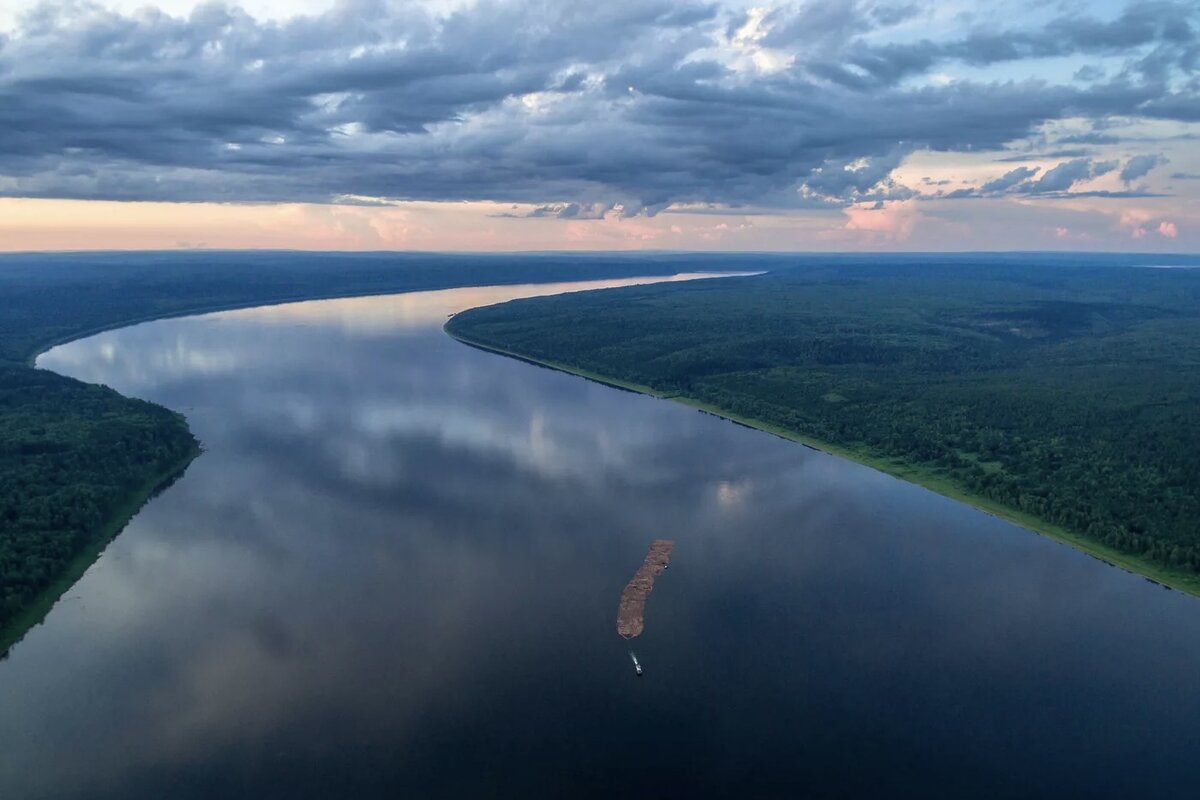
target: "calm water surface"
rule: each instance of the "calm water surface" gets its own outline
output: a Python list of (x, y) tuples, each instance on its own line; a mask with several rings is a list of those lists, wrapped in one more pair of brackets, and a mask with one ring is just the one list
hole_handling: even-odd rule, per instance
[[(529, 292), (511, 287), (297, 304), (144, 324), (58, 347), (40, 365), (183, 410), (207, 449), (183, 478), (146, 507), (40, 625), (0, 663), (0, 798), (650, 797), (1107, 797), (1188, 796), (1200, 782), (1200, 604), (1001, 521), (865, 468), (688, 409), (471, 349), (439, 330), (448, 312)], [(632, 644), (647, 671), (639, 680), (614, 626), (618, 596), (656, 536), (677, 540), (673, 561), (648, 602), (646, 633)]]

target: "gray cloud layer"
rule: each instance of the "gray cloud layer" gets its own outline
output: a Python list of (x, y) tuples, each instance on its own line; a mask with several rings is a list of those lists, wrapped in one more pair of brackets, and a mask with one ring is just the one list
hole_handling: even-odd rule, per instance
[[(1047, 197), (1080, 196), (1113, 197), (1155, 196), (1143, 190), (1071, 192), (1078, 184), (1106, 175), (1118, 169), (1120, 165), (1116, 160), (1098, 161), (1084, 156), (1060, 163), (1036, 177), (1041, 169), (1037, 167), (1017, 167), (975, 189), (967, 188), (956, 190), (945, 195), (949, 199), (997, 196), (1005, 194), (1017, 194)], [(1119, 177), (1127, 185), (1133, 180), (1143, 176), (1164, 160), (1159, 156), (1135, 156), (1129, 159), (1119, 173)]]
[[(448, 15), (385, 0), (350, 0), (329, 13), (279, 24), (258, 22), (233, 6), (205, 5), (185, 19), (150, 11), (128, 17), (81, 4), (46, 4), (25, 18), (22, 29), (0, 41), (0, 195), (170, 200), (325, 201), (339, 197), (530, 202), (560, 216), (586, 216), (619, 203), (626, 214), (657, 211), (672, 203), (716, 203), (787, 208), (910, 196), (888, 176), (904, 157), (918, 149), (965, 151), (1000, 149), (1065, 116), (1102, 120), (1113, 115), (1184, 121), (1200, 120), (1199, 44), (1195, 3), (1138, 4), (1113, 21), (1066, 15), (1036, 30), (966, 31), (959, 40), (888, 43), (890, 29), (917, 12), (900, 3), (814, 1), (775, 9), (764, 20), (762, 37), (737, 37), (748, 18), (741, 12), (694, 0), (593, 3), (485, 0)], [(1101, 55), (1120, 59), (1117, 70), (1093, 71), (1090, 81), (962, 80), (943, 85), (923, 78), (943, 64), (984, 67), (1037, 56)], [(983, 187), (984, 192), (1058, 193), (1115, 167), (1081, 157), (1034, 176), (1020, 168)], [(1128, 184), (1161, 162), (1149, 155), (1127, 163), (1120, 176)], [(754, 59), (784, 58), (775, 69), (754, 68)]]
[(1120, 179), (1127, 184), (1144, 176), (1165, 160), (1158, 154), (1146, 154), (1132, 157), (1122, 169), (1119, 175)]

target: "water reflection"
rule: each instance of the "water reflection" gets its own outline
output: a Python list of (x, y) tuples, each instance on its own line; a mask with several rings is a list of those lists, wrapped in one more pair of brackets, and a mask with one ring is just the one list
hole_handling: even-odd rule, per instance
[[(148, 506), (0, 670), (0, 797), (113, 798), (400, 796), (1007, 796), (1164, 794), (1194, 783), (1200, 772), (1190, 755), (1199, 705), (1200, 605), (1057, 545), (877, 473), (690, 410), (466, 348), (440, 333), (446, 313), (479, 301), (479, 289), (303, 304), (148, 323), (57, 348), (42, 365), (186, 410), (207, 451), (175, 486)], [(635, 645), (648, 673), (636, 680), (614, 626), (617, 597), (654, 537), (679, 541), (648, 605), (646, 634)]]
[[(263, 307), (254, 310), (255, 318), (263, 323), (293, 324), (303, 322), (360, 332), (382, 331), (389, 333), (408, 328), (426, 328), (432, 325), (441, 325), (447, 316), (465, 309), (501, 303), (512, 299), (544, 296), (606, 288), (696, 280), (705, 278), (754, 275), (761, 273), (745, 272), (691, 272), (666, 276), (638, 277), (585, 281), (472, 287), (372, 297), (357, 297), (294, 303)], [(217, 319), (243, 313), (237, 310), (210, 315)]]

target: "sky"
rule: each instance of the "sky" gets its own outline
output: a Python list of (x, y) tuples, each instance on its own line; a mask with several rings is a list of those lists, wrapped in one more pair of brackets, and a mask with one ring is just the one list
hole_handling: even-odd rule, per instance
[(795, 2), (712, 0), (244, 0), (240, 3), (118, 0), (0, 0), (0, 250), (283, 248), (323, 250), (973, 250), (1040, 249), (1200, 252), (1200, 0), (1125, 3), (1117, 0), (814, 0)]

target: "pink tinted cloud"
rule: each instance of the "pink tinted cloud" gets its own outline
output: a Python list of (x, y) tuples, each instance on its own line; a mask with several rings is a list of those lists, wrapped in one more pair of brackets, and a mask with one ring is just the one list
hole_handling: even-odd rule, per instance
[(1067, 241), (1083, 241), (1092, 239), (1090, 234), (1085, 231), (1075, 231), (1070, 228), (1063, 226), (1059, 226), (1054, 229), (1054, 234), (1057, 239)]
[(1120, 226), (1129, 229), (1131, 237), (1136, 240), (1140, 240), (1146, 236), (1148, 231), (1145, 225), (1150, 219), (1150, 213), (1140, 209), (1129, 209), (1122, 212), (1119, 221)]
[(1162, 221), (1157, 228), (1157, 232), (1162, 236), (1168, 238), (1176, 238), (1178, 234), (1178, 227), (1172, 222), (1166, 221)]
[(859, 204), (842, 209), (848, 220), (844, 226), (845, 230), (863, 232), (874, 238), (896, 241), (903, 241), (911, 235), (921, 215), (917, 209), (914, 200), (886, 203), (881, 207), (877, 207), (873, 204)]

